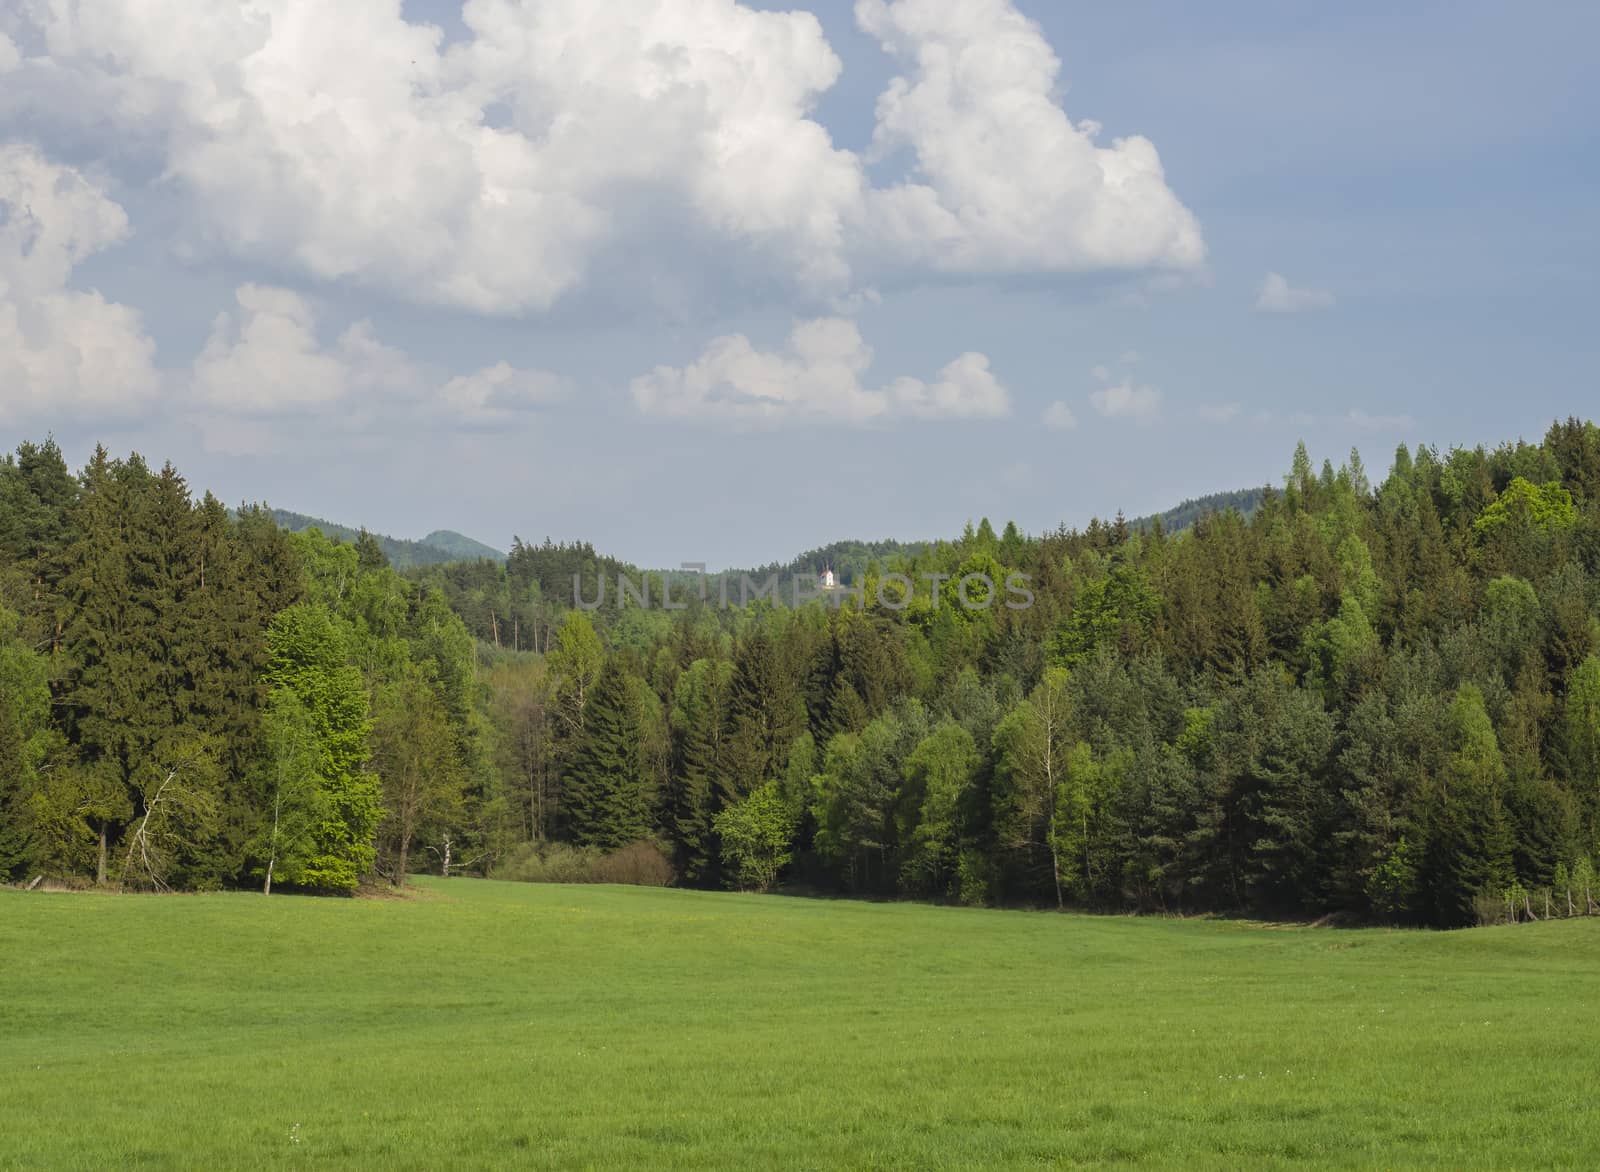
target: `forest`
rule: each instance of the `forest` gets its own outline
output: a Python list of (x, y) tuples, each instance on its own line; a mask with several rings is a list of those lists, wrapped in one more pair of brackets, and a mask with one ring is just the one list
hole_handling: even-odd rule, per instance
[[(1453, 926), (1590, 913), (1600, 832), (1600, 427), (1569, 418), (1536, 442), (1448, 450), (1400, 446), (1380, 483), (1355, 453), (1317, 466), (1301, 444), (1280, 487), (1233, 495), (1180, 531), (1118, 519), (1031, 535), (983, 520), (952, 540), (829, 546), (773, 572), (839, 571), (852, 589), (802, 605), (639, 607), (613, 593), (594, 611), (571, 604), (601, 576), (639, 571), (582, 543), (514, 543), (508, 557), (395, 568), (377, 540), (283, 530), (264, 505), (230, 509), (168, 467), (100, 450), (75, 474), (54, 442), (24, 443), (0, 464), (0, 879), (152, 890), (243, 888), (341, 893), (419, 873), (628, 879), (712, 888), (797, 890), (950, 902)], [(957, 605), (957, 578), (1027, 576), (1031, 607)], [(886, 574), (952, 576), (898, 608), (877, 599)]]

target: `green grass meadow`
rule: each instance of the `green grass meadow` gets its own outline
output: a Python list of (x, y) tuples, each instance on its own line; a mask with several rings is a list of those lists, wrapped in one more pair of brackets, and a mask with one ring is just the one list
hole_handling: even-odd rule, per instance
[(0, 1168), (519, 1167), (948, 1167), (1073, 1165), (1487, 1167), (1600, 1167), (1600, 921), (1573, 921), (1446, 933), (1319, 929), (1224, 922), (1099, 917), (643, 889), (423, 880), (410, 900), (0, 893)]

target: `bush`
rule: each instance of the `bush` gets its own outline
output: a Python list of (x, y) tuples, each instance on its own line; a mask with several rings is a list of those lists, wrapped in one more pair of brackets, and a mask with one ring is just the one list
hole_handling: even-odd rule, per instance
[(1487, 926), (1511, 922), (1505, 892), (1485, 889), (1478, 892), (1474, 898), (1473, 906), (1477, 926)]
[(505, 862), (490, 872), (490, 878), (510, 881), (542, 883), (608, 883), (647, 886), (670, 886), (676, 877), (669, 859), (658, 844), (650, 840), (639, 840), (610, 852), (561, 843), (523, 844), (513, 850)]
[(982, 852), (969, 849), (961, 852), (958, 864), (958, 888), (960, 902), (966, 906), (986, 906), (990, 901), (994, 878), (993, 868)]
[(675, 881), (675, 871), (669, 858), (657, 843), (650, 840), (638, 840), (603, 856), (596, 865), (594, 882), (650, 886), (669, 886)]

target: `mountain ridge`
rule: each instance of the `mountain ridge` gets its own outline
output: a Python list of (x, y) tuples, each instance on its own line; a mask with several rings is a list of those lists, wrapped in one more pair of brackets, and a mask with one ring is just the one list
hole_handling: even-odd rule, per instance
[[(400, 570), (421, 566), (482, 559), (503, 562), (508, 558), (505, 553), (456, 531), (439, 528), (419, 539), (399, 538), (367, 530), (370, 536), (377, 541), (391, 565)], [(326, 535), (342, 541), (354, 542), (364, 530), (314, 516), (277, 508), (269, 508), (270, 516), (282, 528), (296, 533), (315, 527)]]
[[(398, 538), (368, 530), (395, 568), (401, 570), (481, 559), (505, 563), (509, 554), (451, 529), (437, 529), (418, 539)], [(850, 580), (869, 563), (896, 554), (916, 554), (934, 543), (927, 541), (841, 539), (802, 553), (785, 562), (771, 562), (753, 573), (793, 573), (812, 566), (830, 565), (845, 580)], [(1148, 531), (1158, 519), (1164, 531), (1171, 534), (1188, 529), (1204, 516), (1235, 509), (1247, 517), (1261, 505), (1265, 488), (1253, 488), (1217, 492), (1190, 498), (1163, 512), (1130, 519), (1126, 523), (1135, 530)], [(341, 541), (355, 542), (363, 529), (284, 509), (272, 508), (270, 512), (276, 524), (295, 533), (314, 527)]]

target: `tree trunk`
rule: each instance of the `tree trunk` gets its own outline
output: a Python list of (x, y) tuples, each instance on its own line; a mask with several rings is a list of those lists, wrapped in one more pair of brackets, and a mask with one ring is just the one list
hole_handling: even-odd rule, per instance
[(105, 823), (103, 819), (99, 824), (97, 869), (96, 880), (97, 885), (104, 886), (106, 882), (107, 860), (107, 836)]
[(1060, 872), (1058, 850), (1054, 834), (1052, 832), (1048, 837), (1052, 865), (1053, 877), (1058, 909), (1063, 908), (1064, 904)]
[(1082, 818), (1082, 823), (1084, 843), (1085, 873), (1086, 888), (1091, 899), (1093, 898), (1094, 884), (1087, 819), (1087, 802), (1085, 812)]
[(273, 873), (275, 865), (276, 847), (281, 809), (281, 787), (274, 797), (274, 817), (270, 840), (269, 861), (265, 877), (264, 890), (264, 895), (270, 895)]
[(403, 835), (399, 847), (398, 865), (393, 884), (397, 887), (403, 887), (407, 873), (409, 849), (409, 835)]

